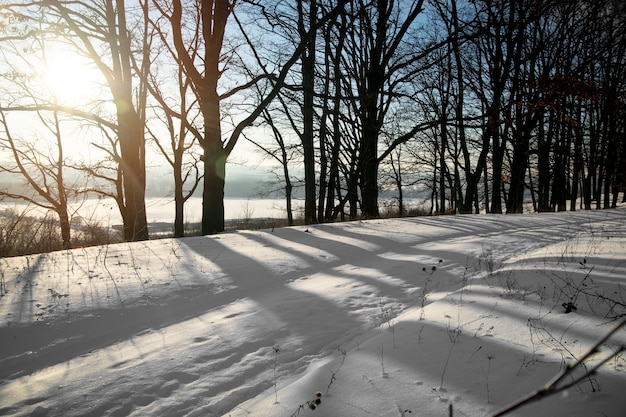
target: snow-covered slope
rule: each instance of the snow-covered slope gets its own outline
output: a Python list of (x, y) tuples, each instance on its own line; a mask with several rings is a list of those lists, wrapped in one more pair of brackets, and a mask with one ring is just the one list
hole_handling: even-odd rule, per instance
[[(228, 233), (214, 236), (120, 244), (0, 260), (0, 268), (7, 291), (0, 299), (0, 415), (33, 416), (436, 416), (487, 416), (544, 384), (567, 364), (579, 358), (626, 313), (626, 209), (602, 211), (507, 216), (487, 215), (407, 218)], [(524, 406), (509, 415), (526, 416), (623, 416), (626, 409), (626, 357), (619, 352), (594, 375), (560, 394)], [(626, 340), (624, 327), (602, 344), (601, 354), (611, 356)], [(600, 359), (587, 361), (587, 370)]]

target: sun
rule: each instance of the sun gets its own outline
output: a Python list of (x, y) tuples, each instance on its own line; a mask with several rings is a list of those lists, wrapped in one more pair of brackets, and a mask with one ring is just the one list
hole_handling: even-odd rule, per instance
[(43, 68), (41, 75), (43, 86), (47, 94), (60, 104), (69, 105), (86, 104), (99, 99), (102, 94), (102, 88), (99, 82), (98, 72), (86, 58), (69, 52), (59, 52), (48, 58)]

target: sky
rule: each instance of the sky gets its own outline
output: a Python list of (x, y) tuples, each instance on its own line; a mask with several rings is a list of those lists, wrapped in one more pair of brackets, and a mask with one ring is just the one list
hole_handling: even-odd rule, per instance
[[(0, 298), (0, 416), (214, 416), (245, 417), (342, 416), (448, 416), (452, 407), (455, 416), (491, 416), (504, 407), (535, 390), (581, 358), (626, 315), (624, 285), (626, 274), (626, 206), (613, 210), (514, 215), (468, 215), (387, 219), (224, 233), (218, 235), (128, 243), (0, 259), (4, 293)], [(598, 354), (573, 370), (582, 380), (570, 388), (518, 409), (513, 416), (620, 416), (626, 406), (626, 359), (618, 347), (626, 345), (626, 329), (622, 327), (600, 345)], [(606, 358), (596, 375), (585, 378), (583, 374)], [(569, 373), (563, 383), (573, 381)]]

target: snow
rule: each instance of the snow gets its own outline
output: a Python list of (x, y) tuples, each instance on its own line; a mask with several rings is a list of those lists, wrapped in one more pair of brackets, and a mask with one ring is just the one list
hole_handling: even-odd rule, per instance
[[(343, 416), (449, 416), (487, 416), (544, 385), (566, 365), (579, 358), (626, 313), (626, 207), (613, 210), (543, 214), (450, 216), (376, 220), (227, 233), (213, 236), (118, 244), (0, 260), (0, 270), (7, 292), (0, 299), (0, 416)], [(626, 357), (620, 352), (601, 367), (597, 374), (565, 391), (521, 407), (509, 416), (623, 416), (626, 409)], [(621, 328), (601, 345), (601, 353), (586, 362), (587, 370), (626, 343), (626, 328)], [(563, 304), (569, 302), (577, 308), (566, 315)], [(319, 391), (321, 403), (311, 409)]]

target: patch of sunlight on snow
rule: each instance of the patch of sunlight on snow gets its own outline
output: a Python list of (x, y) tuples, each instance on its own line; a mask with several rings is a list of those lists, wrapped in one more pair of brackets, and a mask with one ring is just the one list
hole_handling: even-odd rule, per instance
[(336, 255), (311, 245), (302, 244), (282, 237), (275, 234), (255, 232), (246, 232), (244, 233), (253, 234), (261, 238), (270, 244), (282, 248), (291, 252), (298, 252), (306, 258), (313, 258), (319, 261), (328, 262), (332, 262), (339, 259)]
[(358, 277), (362, 277), (382, 283), (387, 285), (400, 287), (406, 284), (405, 281), (386, 274), (377, 269), (364, 267), (359, 267), (349, 264), (344, 264), (344, 265), (334, 268), (334, 270), (341, 274), (348, 275), (352, 275)]
[(506, 263), (514, 263), (532, 259), (537, 260), (557, 259), (561, 262), (568, 262), (575, 261), (576, 263), (599, 253), (605, 258), (615, 257), (621, 258), (626, 250), (626, 238), (616, 237), (594, 237), (578, 237), (551, 244), (523, 254), (509, 258)]
[[(368, 251), (376, 251), (382, 249), (379, 245), (366, 241), (368, 240), (354, 238), (342, 235), (341, 232), (337, 233), (334, 229), (333, 232), (329, 232), (325, 231), (320, 228), (316, 228), (310, 233), (315, 237), (331, 241), (331, 242), (344, 244)], [(341, 230), (340, 228), (335, 230)]]
[(449, 295), (450, 295), (450, 292), (443, 292), (431, 291), (427, 293), (427, 301), (429, 304), (443, 299)]
[(296, 280), (289, 284), (297, 290), (312, 294), (340, 305), (347, 299), (362, 298), (367, 298), (372, 300), (371, 302), (376, 303), (373, 299), (377, 297), (379, 290), (372, 285), (365, 284), (360, 280), (322, 273), (316, 273), (305, 278)]
[(233, 251), (241, 255), (245, 258), (251, 259), (261, 264), (270, 271), (280, 275), (311, 266), (302, 257), (294, 255), (286, 250), (281, 250), (274, 247), (260, 245), (259, 242), (246, 236), (245, 233), (228, 234), (228, 239), (223, 239), (223, 244)]
[(388, 239), (395, 242), (406, 243), (411, 243), (423, 238), (425, 228), (423, 224), (418, 226), (405, 221), (401, 221), (390, 219), (384, 220), (384, 229), (383, 231), (376, 220), (371, 220), (367, 222), (349, 222), (344, 225), (343, 229), (353, 234), (361, 236), (366, 240), (370, 240), (370, 238), (381, 238)]
[(473, 237), (461, 237), (459, 238), (452, 238), (441, 241), (434, 241), (416, 245), (411, 248), (419, 250), (424, 250), (437, 253), (450, 252), (458, 252), (462, 250), (464, 255), (469, 256), (478, 256), (482, 253), (484, 249), (480, 241)]
[(386, 252), (377, 256), (384, 259), (393, 260), (407, 262), (413, 262), (419, 264), (420, 266), (424, 264), (431, 265), (435, 265), (439, 264), (440, 257), (438, 258), (426, 255), (413, 253), (411, 254), (404, 254), (393, 252)]

